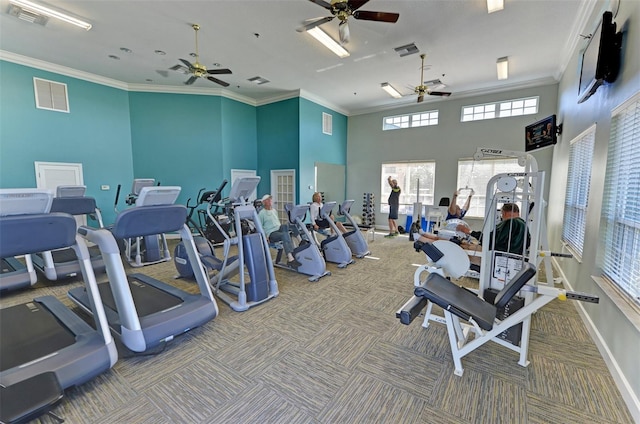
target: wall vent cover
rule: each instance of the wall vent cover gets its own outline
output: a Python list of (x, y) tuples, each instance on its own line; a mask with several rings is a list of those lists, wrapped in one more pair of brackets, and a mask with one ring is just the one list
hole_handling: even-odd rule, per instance
[(59, 83), (34, 77), (34, 87), (36, 104), (36, 108), (43, 109), (64, 112), (69, 112), (69, 107), (67, 89), (67, 85), (63, 83)]
[(322, 117), (322, 128), (323, 134), (332, 135), (332, 115), (327, 113), (323, 112)]

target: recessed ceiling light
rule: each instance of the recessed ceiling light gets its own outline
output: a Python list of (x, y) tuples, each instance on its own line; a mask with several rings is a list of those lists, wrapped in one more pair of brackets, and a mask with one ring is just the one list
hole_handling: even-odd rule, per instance
[(165, 52), (161, 50), (155, 50), (154, 53), (160, 55), (166, 55), (166, 52)]
[(197, 57), (196, 53), (189, 53), (189, 56), (196, 58)]
[(120, 50), (126, 53), (132, 53), (132, 50), (128, 48), (124, 47), (121, 47)]
[(219, 67), (222, 65), (219, 63), (213, 63), (213, 66), (215, 67)]
[(120, 57), (119, 57), (115, 55), (109, 55), (108, 57), (115, 60), (120, 60)]

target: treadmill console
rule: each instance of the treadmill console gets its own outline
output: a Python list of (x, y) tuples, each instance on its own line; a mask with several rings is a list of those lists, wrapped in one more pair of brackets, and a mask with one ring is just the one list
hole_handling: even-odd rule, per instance
[(26, 188), (24, 189), (0, 189), (0, 216), (49, 213), (53, 198), (53, 194), (51, 190), (45, 189), (38, 189)]
[(136, 207), (141, 206), (166, 205), (174, 204), (181, 191), (181, 187), (177, 186), (148, 186), (142, 188), (136, 200), (135, 205)]

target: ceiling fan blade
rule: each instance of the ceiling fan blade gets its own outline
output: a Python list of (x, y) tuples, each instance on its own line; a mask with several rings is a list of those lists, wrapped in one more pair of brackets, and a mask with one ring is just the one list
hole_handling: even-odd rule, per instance
[(449, 97), (452, 93), (450, 92), (431, 91), (430, 91), (427, 94), (435, 96)]
[(331, 4), (323, 0), (308, 0), (328, 10), (331, 10)]
[(305, 32), (309, 30), (325, 23), (329, 22), (334, 19), (334, 16), (329, 16), (327, 17), (317, 18), (309, 21), (309, 22), (302, 26), (296, 29), (297, 32)]
[(345, 21), (341, 21), (339, 25), (339, 29), (340, 43), (344, 45), (345, 44), (349, 43), (350, 39), (350, 33), (348, 23), (345, 19)]
[(187, 66), (189, 70), (193, 69), (193, 65), (188, 61), (183, 59), (179, 59), (181, 62)]
[(192, 76), (183, 84), (187, 85), (191, 85), (196, 81), (198, 77), (194, 76)]
[(349, 8), (353, 11), (355, 11), (361, 7), (365, 4), (368, 3), (369, 0), (351, 0), (349, 1), (348, 2)]
[(232, 72), (231, 70), (227, 69), (211, 69), (207, 70), (208, 75), (209, 74), (231, 74)]
[(417, 103), (419, 103), (423, 102), (424, 98), (424, 94), (421, 94), (418, 96)]
[(226, 87), (230, 85), (230, 84), (216, 78), (211, 76), (208, 76), (205, 78), (224, 87)]
[(397, 13), (384, 12), (366, 11), (357, 11), (353, 13), (353, 18), (363, 20), (378, 21), (392, 23), (398, 22), (399, 14)]

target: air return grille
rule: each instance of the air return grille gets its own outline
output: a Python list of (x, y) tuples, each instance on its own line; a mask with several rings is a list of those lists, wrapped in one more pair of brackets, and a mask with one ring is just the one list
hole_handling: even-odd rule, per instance
[(69, 108), (67, 90), (67, 85), (65, 84), (46, 80), (34, 77), (34, 87), (36, 104), (36, 108), (43, 109), (64, 112), (69, 112)]
[(332, 135), (332, 115), (324, 112), (322, 114), (322, 124), (323, 134)]

